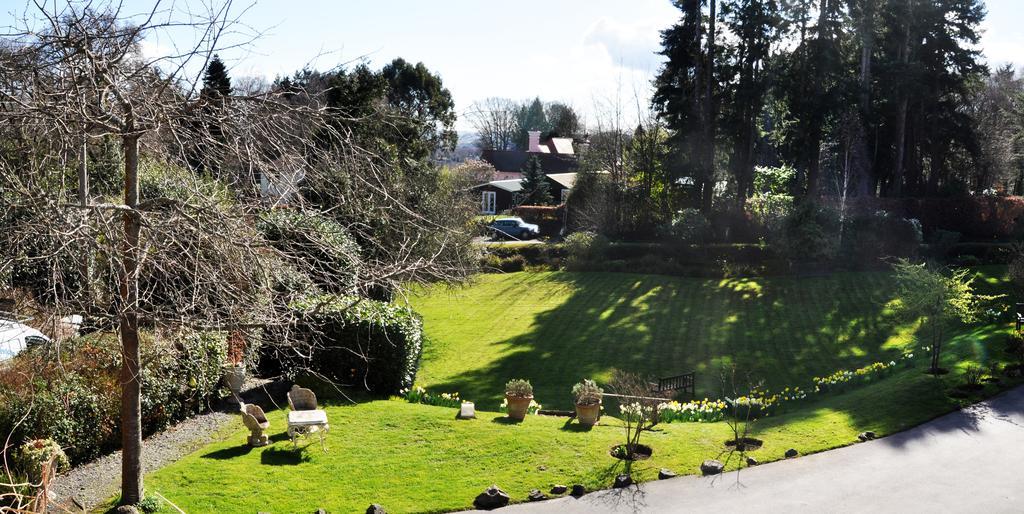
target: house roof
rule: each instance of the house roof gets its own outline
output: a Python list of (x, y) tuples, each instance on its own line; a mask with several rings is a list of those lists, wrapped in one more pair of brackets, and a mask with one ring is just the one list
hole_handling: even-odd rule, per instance
[(520, 172), (529, 158), (535, 155), (540, 161), (542, 169), (545, 173), (561, 173), (574, 171), (578, 166), (577, 160), (573, 157), (548, 153), (532, 153), (516, 150), (483, 150), (481, 158), (491, 164), (497, 171), (510, 172)]
[(488, 182), (474, 187), (477, 188), (485, 186), (490, 186), (513, 193), (519, 192), (522, 188), (522, 183), (521, 179), (510, 179), (506, 180), (497, 180)]
[(551, 147), (552, 153), (567, 155), (574, 155), (573, 138), (556, 138), (558, 137), (549, 139), (547, 147)]
[(568, 189), (573, 189), (577, 173), (573, 172), (571, 173), (566, 173), (548, 174), (547, 178)]
[[(518, 192), (522, 190), (522, 179), (508, 179), (506, 180), (500, 180), (492, 181), (475, 186), (470, 189), (475, 189), (487, 186), (493, 187), (513, 193)], [(577, 172), (566, 173), (548, 174), (545, 176), (550, 180), (558, 184), (567, 189), (572, 189), (575, 183)]]

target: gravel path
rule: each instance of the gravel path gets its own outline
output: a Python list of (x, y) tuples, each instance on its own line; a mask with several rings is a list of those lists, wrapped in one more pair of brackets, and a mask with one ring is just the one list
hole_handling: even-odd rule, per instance
[[(144, 473), (150, 473), (171, 463), (213, 441), (222, 430), (234, 426), (241, 427), (240, 418), (236, 413), (238, 406), (225, 400), (216, 405), (213, 411), (190, 418), (144, 440)], [(107, 500), (119, 492), (121, 457), (122, 452), (118, 451), (80, 466), (57, 478), (52, 486), (51, 499), (57, 506), (56, 511), (62, 512), (67, 511), (80, 512), (84, 509), (90, 509)], [(271, 405), (265, 391), (271, 392), (274, 397), (281, 398), (276, 389), (283, 390), (282, 384), (251, 380), (242, 395), (244, 401), (258, 403), (265, 408)]]

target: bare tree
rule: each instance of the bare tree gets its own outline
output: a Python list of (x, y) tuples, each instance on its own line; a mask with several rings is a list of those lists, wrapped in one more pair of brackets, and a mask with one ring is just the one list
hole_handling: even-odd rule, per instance
[(483, 150), (512, 150), (515, 146), (515, 140), (518, 132), (517, 113), (520, 107), (515, 101), (505, 98), (492, 97), (473, 103), (467, 115), (468, 119), (478, 133), (477, 145)]
[[(0, 156), (0, 218), (9, 221), (0, 241), (5, 261), (37, 270), (33, 291), (57, 312), (91, 312), (99, 324), (117, 327), (121, 348), (122, 503), (135, 504), (143, 498), (139, 327), (170, 325), (219, 330), (242, 330), (255, 339), (271, 328), (276, 335), (290, 326), (289, 296), (301, 287), (281, 292), (296, 267), (295, 251), (269, 245), (256, 228), (276, 205), (286, 203), (299, 212), (339, 220), (368, 257), (353, 274), (333, 274), (329, 268), (298, 270), (326, 290), (359, 294), (378, 289), (398, 290), (402, 283), (460, 278), (471, 265), (464, 222), (471, 214), (457, 194), (412, 198), (404, 175), (394, 172), (390, 161), (355, 145), (316, 95), (253, 87), (210, 105), (197, 95), (198, 74), (214, 52), (234, 46), (225, 41), (245, 31), (229, 1), (198, 12), (166, 7), (160, 2), (142, 16), (126, 16), (118, 3), (33, 4), (33, 14), (17, 22), (0, 40), (0, 127), (15, 149)], [(79, 189), (64, 182), (77, 174), (83, 137), (90, 143), (116, 139), (123, 160), (121, 198), (77, 196)], [(154, 57), (141, 51), (143, 43), (172, 30), (179, 47)], [(187, 171), (188, 164), (195, 155), (218, 163), (214, 177)], [(312, 187), (337, 204), (309, 203), (305, 192)], [(301, 243), (315, 248), (325, 244), (322, 238), (309, 237)], [(96, 263), (92, 268), (79, 265), (84, 252)]]

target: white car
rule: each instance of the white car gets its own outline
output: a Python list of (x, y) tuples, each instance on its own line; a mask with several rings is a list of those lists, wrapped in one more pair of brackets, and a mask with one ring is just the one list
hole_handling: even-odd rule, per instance
[(12, 320), (0, 319), (0, 362), (8, 360), (12, 358), (19, 353), (30, 347), (51, 342), (50, 338), (39, 331), (22, 323)]

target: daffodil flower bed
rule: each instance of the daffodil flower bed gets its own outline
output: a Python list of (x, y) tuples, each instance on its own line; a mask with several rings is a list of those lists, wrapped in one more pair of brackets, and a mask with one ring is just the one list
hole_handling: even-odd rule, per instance
[(430, 393), (424, 388), (420, 386), (402, 389), (400, 392), (400, 396), (410, 403), (416, 403), (437, 406), (459, 408), (462, 402), (458, 392), (452, 393)]
[(720, 400), (711, 400), (706, 399), (682, 403), (675, 401), (661, 403), (657, 406), (659, 421), (667, 423), (676, 422), (715, 422), (723, 419), (727, 404)]

